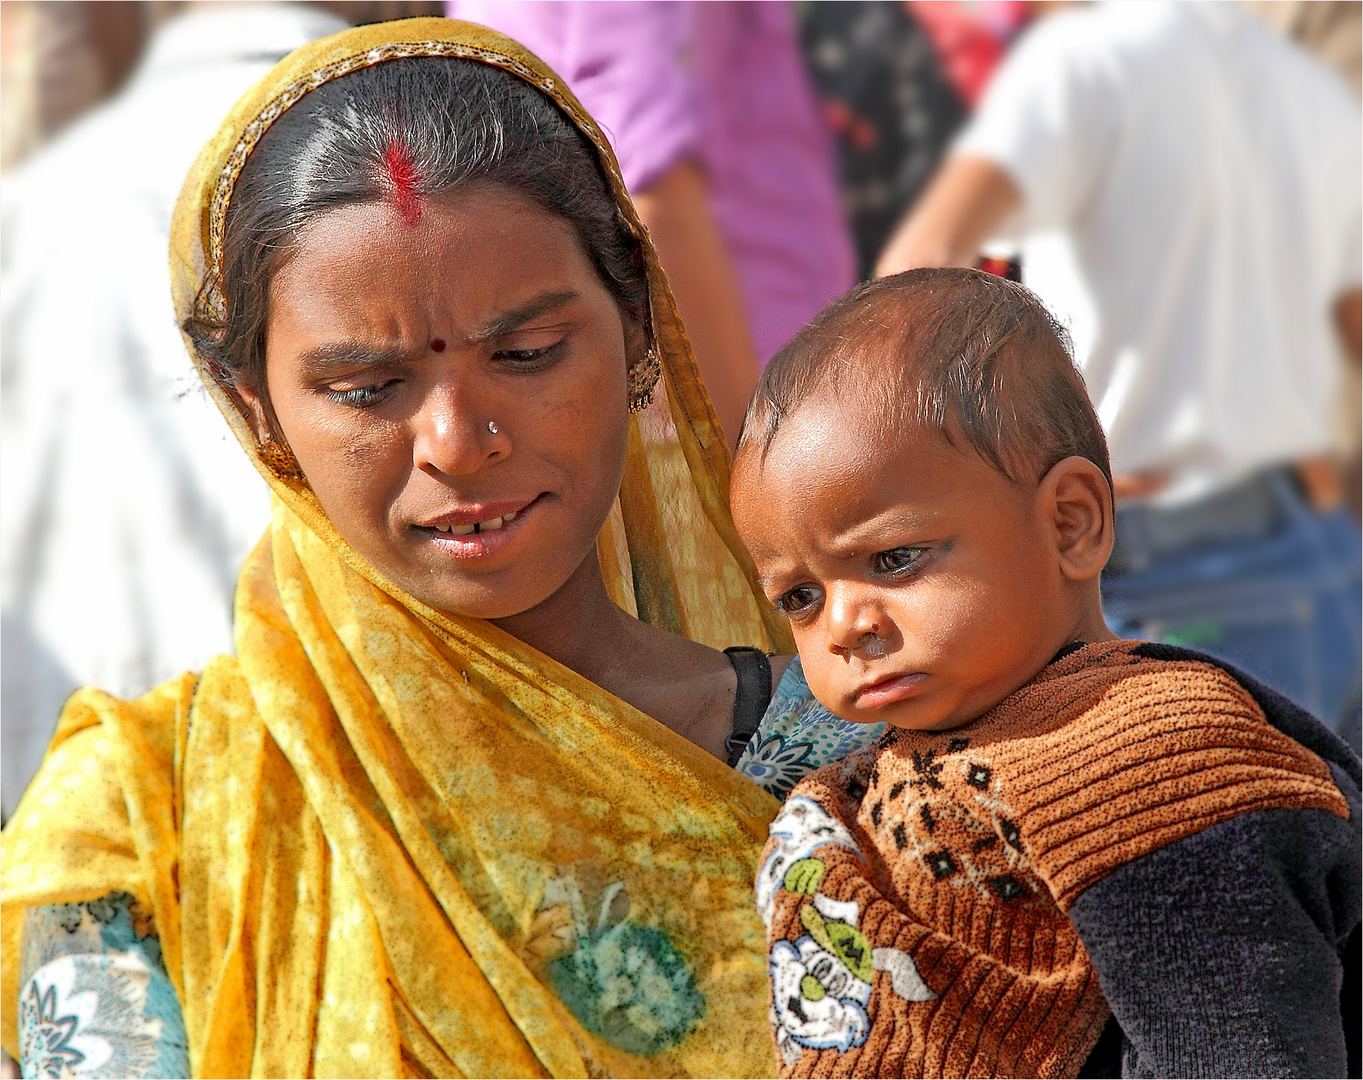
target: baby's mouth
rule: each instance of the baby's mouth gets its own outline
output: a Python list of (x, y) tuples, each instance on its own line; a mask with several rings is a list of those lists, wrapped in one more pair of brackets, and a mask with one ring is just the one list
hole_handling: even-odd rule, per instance
[(902, 674), (890, 674), (859, 688), (853, 694), (857, 707), (864, 709), (877, 709), (904, 700), (917, 694), (928, 676), (923, 672)]

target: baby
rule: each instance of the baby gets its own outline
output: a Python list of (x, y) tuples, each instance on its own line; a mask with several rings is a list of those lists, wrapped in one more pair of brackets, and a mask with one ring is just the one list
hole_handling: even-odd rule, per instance
[(1117, 640), (1103, 622), (1098, 578), (1114, 542), (1111, 483), (1105, 439), (1059, 328), (1029, 291), (975, 270), (911, 271), (861, 287), (825, 311), (767, 366), (745, 421), (732, 478), (734, 516), (771, 602), (789, 618), (811, 694), (841, 719), (889, 724), (877, 744), (804, 779), (773, 822), (756, 887), (768, 931), (772, 1022), (782, 1076), (1358, 1075), (1359, 761), (1335, 735), (1280, 695), (1212, 657), (1172, 646)]

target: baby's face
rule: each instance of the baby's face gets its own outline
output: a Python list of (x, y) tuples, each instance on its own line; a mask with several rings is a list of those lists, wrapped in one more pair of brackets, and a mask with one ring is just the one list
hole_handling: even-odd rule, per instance
[(947, 730), (975, 719), (1036, 674), (1062, 644), (1069, 608), (1052, 523), (1034, 489), (1014, 484), (970, 451), (958, 451), (930, 432), (905, 438), (871, 430), (855, 404), (816, 398), (784, 421), (763, 463), (754, 449), (740, 455), (734, 472), (732, 504), (738, 529), (755, 560), (765, 594), (790, 620), (809, 686), (820, 702), (846, 721), (879, 722), (917, 730)]

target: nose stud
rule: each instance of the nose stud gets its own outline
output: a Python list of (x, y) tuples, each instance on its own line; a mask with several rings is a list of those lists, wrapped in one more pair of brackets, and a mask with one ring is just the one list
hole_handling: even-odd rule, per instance
[(495, 435), (499, 433), (499, 430), (495, 422), (496, 421), (489, 420), (487, 426), (490, 433)]

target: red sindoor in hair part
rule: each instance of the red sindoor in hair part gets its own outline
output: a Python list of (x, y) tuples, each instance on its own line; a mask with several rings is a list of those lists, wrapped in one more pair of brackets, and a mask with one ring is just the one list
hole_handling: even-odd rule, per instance
[(416, 189), (418, 178), (410, 153), (395, 139), (390, 142), (384, 157), (384, 162), (395, 205), (405, 224), (415, 226), (421, 218), (421, 203)]

